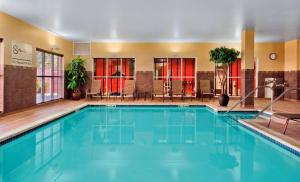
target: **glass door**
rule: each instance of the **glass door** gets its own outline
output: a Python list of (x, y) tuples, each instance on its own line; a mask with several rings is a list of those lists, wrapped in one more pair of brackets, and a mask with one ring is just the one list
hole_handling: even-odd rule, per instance
[(59, 99), (63, 97), (63, 63), (63, 59), (61, 55), (40, 50), (37, 50), (36, 53), (37, 70), (36, 83), (36, 103), (40, 103), (49, 101)]

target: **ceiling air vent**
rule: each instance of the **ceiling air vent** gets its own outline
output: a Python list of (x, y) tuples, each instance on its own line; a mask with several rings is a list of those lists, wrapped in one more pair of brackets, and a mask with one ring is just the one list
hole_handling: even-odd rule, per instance
[(76, 55), (86, 56), (90, 56), (91, 52), (91, 43), (89, 42), (73, 42), (73, 54)]

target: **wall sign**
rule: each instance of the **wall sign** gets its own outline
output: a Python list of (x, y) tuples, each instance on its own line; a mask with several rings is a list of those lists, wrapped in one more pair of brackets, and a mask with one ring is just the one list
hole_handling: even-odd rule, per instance
[(29, 44), (24, 43), (16, 41), (13, 40), (11, 46), (12, 44), (12, 65), (16, 66), (31, 67), (32, 67), (32, 46)]

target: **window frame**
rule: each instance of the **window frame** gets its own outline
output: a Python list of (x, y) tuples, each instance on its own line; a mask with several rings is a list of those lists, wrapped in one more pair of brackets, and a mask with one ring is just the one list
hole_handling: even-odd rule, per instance
[[(64, 89), (63, 91), (64, 85), (64, 68), (63, 66), (64, 56), (61, 54), (56, 53), (41, 49), (37, 48), (36, 51), (36, 57), (37, 59), (38, 52), (42, 53), (42, 57), (41, 74), (36, 73), (36, 80), (41, 79), (41, 99), (39, 103), (37, 97), (37, 91), (36, 94), (36, 104), (39, 104), (52, 101), (58, 100), (63, 98), (64, 94)], [(45, 70), (46, 54), (50, 55), (51, 58), (50, 62), (51, 66), (50, 71), (50, 75), (45, 75)], [(50, 99), (45, 99), (45, 82), (46, 78), (50, 78)], [(54, 86), (55, 78), (57, 81), (56, 80), (57, 87), (56, 85), (57, 91), (56, 89), (57, 94), (61, 93), (60, 96), (55, 97), (54, 94), (55, 93)], [(57, 75), (54, 75), (54, 61), (57, 61), (57, 68), (56, 68), (58, 72)], [(36, 59), (36, 64), (38, 70), (39, 65), (38, 64), (38, 60)], [(59, 81), (61, 85), (59, 87)], [(56, 57), (57, 60), (55, 60), (55, 55)]]
[[(105, 86), (103, 82), (102, 84), (101, 82), (103, 91), (102, 90), (103, 97), (109, 97), (111, 96), (122, 97), (122, 89), (123, 83), (122, 81), (119, 83), (119, 87), (118, 89), (120, 93), (119, 95), (111, 95), (112, 91), (112, 79), (114, 79), (114, 78), (122, 80), (123, 79), (127, 80), (136, 80), (136, 58), (132, 57), (99, 57), (93, 59), (93, 73), (92, 78), (93, 80), (98, 79), (105, 80)], [(134, 67), (133, 76), (123, 76), (122, 72), (123, 60), (129, 60), (129, 59), (134, 61)], [(118, 60), (120, 63), (120, 71), (119, 69), (117, 70), (121, 72), (120, 76), (114, 76), (110, 75), (109, 77), (109, 68), (110, 68), (110, 72), (112, 72), (111, 68), (113, 67), (109, 67), (109, 62), (113, 60), (113, 61)], [(96, 68), (96, 62), (98, 59), (102, 59), (103, 61), (103, 65), (105, 62), (105, 74), (103, 70), (103, 76), (95, 76)], [(110, 79), (110, 91), (108, 88), (108, 82)], [(106, 91), (105, 89), (106, 87)]]
[[(226, 86), (227, 94), (230, 96), (234, 97), (238, 97), (241, 95), (241, 91), (242, 90), (238, 91), (238, 87), (241, 87), (241, 79), (242, 78), (241, 71), (242, 69), (239, 70), (239, 63), (241, 66), (241, 59), (237, 59), (238, 62), (236, 66), (236, 70), (237, 76), (232, 76), (233, 74), (233, 64), (237, 63), (236, 62), (229, 64), (227, 68), (227, 73)], [(218, 65), (216, 64), (215, 63), (214, 80), (214, 85), (215, 89), (217, 89), (218, 77), (217, 69)], [(237, 88), (236, 93), (233, 93), (233, 79), (236, 79), (237, 83)], [(217, 92), (215, 92), (215, 95), (219, 95), (220, 90), (217, 94)]]
[[(188, 79), (194, 79), (194, 89), (192, 94), (191, 97), (196, 97), (197, 83), (197, 58), (195, 57), (155, 57), (153, 62), (154, 64), (153, 68), (154, 66), (153, 79), (155, 80), (159, 80), (157, 79), (164, 80), (165, 78), (167, 87), (169, 87), (170, 83), (169, 84), (170, 80), (177, 79), (183, 81), (187, 78)], [(178, 76), (178, 69), (177, 72), (177, 76), (173, 76), (172, 73), (172, 69), (170, 74), (169, 67), (169, 61), (173, 59), (180, 59), (180, 76)], [(155, 61), (157, 60), (161, 60), (163, 61), (163, 65), (166, 65), (166, 76), (156, 76), (156, 65)], [(184, 59), (193, 59), (194, 63), (194, 65), (193, 69), (194, 75), (192, 76), (183, 76), (186, 71), (186, 62), (184, 62)], [(166, 93), (167, 94), (169, 94), (169, 90), (167, 88)], [(178, 61), (177, 63), (177, 70), (178, 68)], [(172, 61), (171, 64), (172, 66)]]

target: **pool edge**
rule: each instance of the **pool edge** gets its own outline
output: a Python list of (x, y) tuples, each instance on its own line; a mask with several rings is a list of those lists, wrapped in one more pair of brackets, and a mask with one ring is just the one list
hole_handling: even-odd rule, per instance
[(271, 142), (284, 149), (299, 157), (300, 157), (300, 148), (279, 138), (264, 131), (251, 125), (247, 123), (243, 120), (242, 119), (238, 119), (239, 124), (243, 127), (256, 134)]
[(60, 112), (54, 115), (48, 116), (44, 118), (37, 120), (31, 123), (24, 126), (19, 127), (10, 131), (0, 135), (0, 146), (12, 140), (25, 134), (52, 122), (67, 115), (82, 109), (90, 105), (86, 103), (84, 104), (82, 104), (71, 109), (65, 110), (67, 111)]

